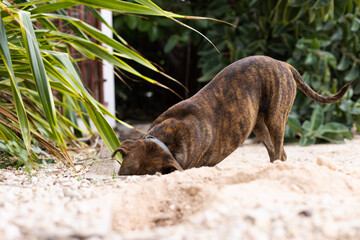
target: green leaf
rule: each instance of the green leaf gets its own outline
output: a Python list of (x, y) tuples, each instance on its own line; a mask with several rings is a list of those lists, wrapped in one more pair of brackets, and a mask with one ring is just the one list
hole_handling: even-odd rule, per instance
[[(176, 18), (184, 17), (180, 15), (175, 15), (169, 12), (163, 10), (151, 1), (149, 0), (136, 0), (136, 1), (152, 10), (158, 14), (159, 16), (163, 16), (168, 18), (191, 30), (197, 33), (207, 40), (215, 49), (219, 52), (219, 51), (213, 43), (203, 34), (199, 31), (175, 19)], [(186, 16), (185, 17), (186, 19)]]
[(86, 9), (91, 12), (92, 15), (94, 16), (102, 23), (108, 28), (112, 31), (113, 35), (117, 37), (121, 42), (122, 44), (127, 45), (129, 44), (116, 32), (114, 28), (107, 23), (100, 13), (94, 8), (87, 6), (86, 5)]
[(302, 126), (303, 130), (305, 130), (303, 134), (303, 135), (307, 135), (307, 136), (311, 135), (312, 128), (311, 126), (311, 122), (307, 120), (303, 122)]
[(320, 139), (322, 139), (328, 142), (340, 144), (340, 143), (344, 143), (344, 138), (343, 136), (338, 134), (328, 133), (329, 134), (325, 134), (317, 137)]
[(314, 108), (313, 112), (311, 116), (310, 123), (310, 129), (311, 131), (315, 131), (319, 129), (319, 128), (322, 124), (324, 119), (324, 112), (320, 105), (316, 105), (315, 110)]
[(334, 20), (336, 21), (341, 17), (343, 16), (346, 10), (348, 1), (340, 0), (334, 0)]
[(178, 42), (178, 36), (176, 35), (172, 35), (168, 40), (164, 48), (164, 52), (167, 53), (168, 53), (175, 47)]
[(36, 38), (30, 17), (30, 13), (23, 11), (19, 11), (19, 19), (22, 24), (21, 28), (23, 37), (25, 43), (27, 56), (29, 62), (31, 66), (31, 70), (33, 74), (36, 85), (36, 87), (40, 97), (43, 109), (56, 140), (60, 146), (66, 146), (64, 140), (59, 132), (57, 123), (56, 112), (54, 104), (53, 96), (51, 90), (49, 82), (48, 82), (46, 73), (42, 58)]
[(353, 138), (351, 132), (349, 131), (345, 132), (328, 132), (321, 135), (317, 137), (324, 140), (325, 140), (329, 142), (338, 143), (344, 143), (344, 138), (350, 139), (351, 140)]
[[(299, 142), (300, 147), (301, 146), (305, 146), (310, 145), (315, 143), (316, 141), (315, 137), (314, 137), (309, 133), (311, 132), (305, 131), (304, 131), (302, 136)], [(309, 121), (305, 121), (303, 124), (303, 128), (305, 129), (309, 127), (310, 127), (310, 123)]]
[[(72, 0), (70, 1), (76, 4), (82, 4), (96, 8), (101, 8), (111, 10), (116, 12), (129, 14), (150, 15), (163, 15), (163, 13), (149, 8), (146, 6), (129, 2), (121, 1), (117, 0), (112, 1), (96, 0)], [(177, 14), (172, 14), (175, 15)]]
[(326, 58), (326, 61), (331, 67), (336, 68), (337, 62), (336, 58), (332, 53), (325, 51), (320, 50), (316, 50), (313, 52), (319, 56), (322, 56)]
[(330, 133), (350, 133), (349, 129), (343, 124), (335, 122), (329, 122), (322, 126), (318, 129), (319, 132)]
[[(85, 104), (85, 107), (94, 124), (98, 130), (100, 135), (110, 151), (113, 152), (118, 148), (121, 144), (112, 128), (108, 123), (103, 115), (99, 110), (98, 108), (94, 108), (93, 109), (94, 105), (91, 105)], [(120, 163), (122, 163), (123, 159), (120, 153), (115, 154), (118, 158)]]
[[(71, 17), (52, 14), (42, 14), (38, 16), (54, 19), (59, 19), (66, 20), (70, 22), (75, 26), (85, 32), (98, 41), (108, 45), (115, 50), (119, 51), (122, 55), (122, 56), (133, 60), (150, 69), (154, 71), (159, 72), (151, 63), (139, 54), (129, 48), (125, 46), (121, 43), (109, 37), (103, 33), (98, 29), (88, 24), (77, 19)], [(79, 38), (75, 38), (75, 36), (72, 36), (73, 40), (78, 39), (78, 41), (84, 42), (85, 41)], [(55, 34), (54, 32), (50, 34)], [(82, 51), (79, 48), (77, 49)], [(61, 35), (64, 36), (66, 35)]]
[(309, 0), (288, 0), (288, 5), (292, 7), (299, 7), (309, 3), (311, 1)]
[(359, 77), (360, 70), (358, 64), (354, 63), (351, 69), (351, 70), (348, 71), (345, 76), (344, 80), (349, 82), (352, 81), (353, 81)]
[(356, 115), (360, 116), (360, 106), (359, 99), (354, 105), (352, 109), (351, 108), (351, 113), (352, 115)]
[(218, 72), (222, 69), (223, 69), (224, 65), (223, 67), (220, 63), (219, 65), (214, 67), (214, 68), (209, 71), (204, 73), (197, 81), (200, 82), (207, 82), (214, 78)]
[(341, 59), (339, 65), (338, 63), (337, 69), (341, 71), (347, 70), (349, 68), (351, 63), (349, 58), (345, 55), (343, 55)]
[(142, 78), (152, 83), (156, 83), (158, 82), (141, 74), (133, 68), (128, 64), (119, 58), (111, 54), (107, 49), (92, 42), (87, 41), (81, 38), (77, 38), (77, 37), (62, 33), (52, 33), (50, 34), (55, 34), (58, 36), (64, 37), (64, 40), (78, 50), (85, 54), (90, 53), (89, 57), (94, 56), (103, 59), (116, 66), (126, 71)]
[(313, 6), (310, 6), (316, 9), (319, 9), (326, 6), (327, 5), (333, 1), (331, 0), (317, 0)]
[[(10, 77), (11, 89), (14, 101), (18, 119), (20, 126), (21, 132), (23, 139), (25, 145), (29, 154), (30, 154), (31, 144), (31, 140), (30, 129), (28, 119), (26, 114), (24, 104), (20, 92), (19, 87), (14, 74), (12, 64), (11, 58), (10, 51), (3, 21), (3, 18), (0, 22), (0, 53), (1, 57)], [(0, 13), (1, 16), (1, 10)]]
[(316, 63), (317, 59), (316, 54), (315, 56), (313, 52), (309, 52), (306, 57), (305, 62), (306, 65), (314, 65)]
[(309, 11), (309, 22), (311, 25), (314, 21), (316, 17), (316, 11), (312, 8), (310, 8)]
[(283, 14), (283, 22), (286, 24), (290, 22), (294, 22), (295, 21), (301, 16), (304, 11), (303, 12), (303, 8), (299, 7), (286, 7)]
[(15, 134), (11, 131), (10, 130), (7, 126), (4, 126), (4, 125), (0, 123), (0, 139), (5, 140), (3, 141), (7, 142), (11, 140), (14, 141), (14, 140), (18, 143), (20, 144), (21, 143), (21, 139)]
[[(83, 85), (79, 76), (76, 70), (70, 60), (66, 54), (55, 52), (51, 52), (52, 56), (62, 63), (61, 65), (63, 66), (65, 71), (75, 84), (78, 91), (80, 91), (79, 95), (83, 96), (84, 100), (84, 106), (92, 121), (98, 130), (100, 135), (110, 151), (114, 152), (121, 143), (118, 139), (114, 131), (106, 120), (96, 101), (87, 91)], [(121, 163), (122, 161), (122, 157), (120, 153), (116, 155)]]
[(301, 126), (301, 124), (299, 120), (295, 115), (294, 117), (291, 113), (288, 118), (288, 122), (287, 122), (290, 127), (294, 129), (298, 132), (301, 133), (303, 132)]
[(49, 2), (51, 3), (46, 3), (42, 5), (38, 6), (30, 11), (32, 14), (50, 12), (55, 12), (56, 10), (65, 9), (69, 8), (76, 5), (76, 3), (66, 2), (52, 2), (54, 3)]
[(140, 21), (139, 22), (138, 27), (139, 31), (144, 32), (148, 32), (152, 27), (152, 23), (148, 20), (142, 20)]
[(356, 32), (359, 30), (360, 26), (360, 19), (356, 17), (354, 17), (351, 28), (351, 31)]
[(125, 21), (127, 25), (131, 30), (135, 30), (137, 26), (139, 21), (138, 18), (139, 17), (128, 15), (126, 16), (125, 17)]
[(158, 38), (159, 40), (159, 28), (155, 25), (153, 25), (150, 32), (149, 30), (148, 33), (149, 39), (153, 44)]
[(347, 0), (347, 10), (348, 12), (352, 12), (353, 10), (353, 0)]

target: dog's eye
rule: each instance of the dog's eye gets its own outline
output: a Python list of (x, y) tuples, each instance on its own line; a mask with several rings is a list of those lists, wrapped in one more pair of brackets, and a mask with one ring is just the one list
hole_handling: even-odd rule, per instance
[(163, 174), (168, 174), (176, 170), (174, 167), (164, 167), (161, 172)]

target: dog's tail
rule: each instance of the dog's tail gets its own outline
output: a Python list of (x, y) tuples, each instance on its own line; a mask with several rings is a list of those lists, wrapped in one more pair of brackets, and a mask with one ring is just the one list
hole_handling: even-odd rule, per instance
[(289, 64), (288, 65), (289, 67), (297, 84), (297, 85), (301, 91), (305, 93), (306, 95), (307, 96), (313, 100), (318, 102), (327, 104), (328, 103), (333, 103), (339, 101), (346, 93), (350, 86), (352, 82), (347, 83), (346, 85), (342, 87), (340, 91), (338, 91), (335, 95), (331, 96), (323, 96), (317, 93), (312, 89), (310, 87), (304, 80), (296, 69)]

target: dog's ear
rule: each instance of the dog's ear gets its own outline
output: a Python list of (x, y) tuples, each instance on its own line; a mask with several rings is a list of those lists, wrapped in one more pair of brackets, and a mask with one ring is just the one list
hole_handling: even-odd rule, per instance
[(131, 150), (138, 146), (139, 142), (134, 140), (126, 140), (113, 152), (112, 157), (114, 157), (119, 151), (123, 157), (129, 154)]
[(117, 153), (120, 152), (123, 157), (127, 155), (128, 153), (128, 151), (124, 148), (122, 148), (121, 146), (117, 148), (112, 154), (112, 158), (114, 158)]
[(167, 174), (172, 172), (176, 170), (181, 171), (185, 170), (180, 166), (178, 162), (172, 158), (168, 158), (163, 164), (161, 171), (162, 174)]

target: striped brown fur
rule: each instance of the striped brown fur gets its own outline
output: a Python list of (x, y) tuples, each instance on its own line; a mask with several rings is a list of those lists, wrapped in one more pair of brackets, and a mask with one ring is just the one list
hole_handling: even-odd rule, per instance
[(265, 146), (268, 152), (271, 162), (278, 159), (284, 161), (286, 160), (286, 154), (283, 147), (283, 140), (286, 122), (295, 98), (297, 85), (309, 98), (322, 103), (332, 103), (341, 99), (350, 87), (350, 83), (346, 85), (335, 95), (328, 97), (322, 96), (313, 91), (305, 82), (295, 68), (284, 62), (263, 56), (253, 56), (237, 61), (224, 69), (208, 84), (192, 97), (171, 107), (157, 118), (149, 128), (148, 134), (154, 136), (163, 142), (169, 148), (171, 155), (155, 143), (144, 139), (126, 141), (115, 152), (119, 151), (123, 154), (124, 160), (119, 173), (121, 175), (167, 173), (172, 171), (204, 166), (213, 166), (220, 162), (242, 144), (249, 136), (252, 131)]

